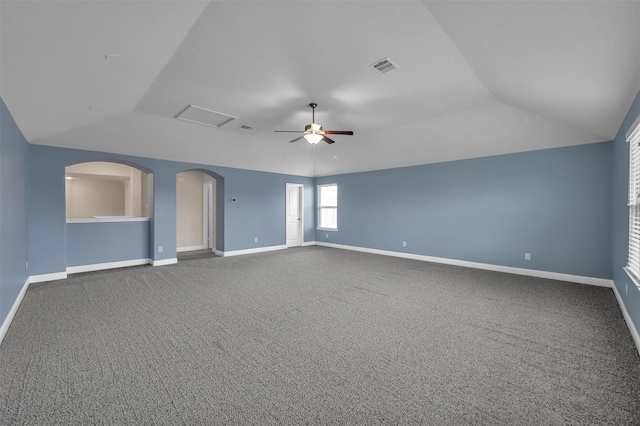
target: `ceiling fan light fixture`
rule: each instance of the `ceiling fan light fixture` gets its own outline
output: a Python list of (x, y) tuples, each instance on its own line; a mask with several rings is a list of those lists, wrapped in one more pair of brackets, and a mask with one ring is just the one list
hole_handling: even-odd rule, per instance
[(311, 144), (316, 144), (320, 142), (323, 138), (323, 135), (318, 134), (314, 133), (308, 133), (304, 135), (304, 138)]
[(304, 134), (288, 142), (291, 143), (296, 142), (304, 137), (309, 143), (314, 145), (322, 141), (332, 145), (335, 141), (325, 135), (341, 134), (339, 135), (354, 135), (353, 131), (324, 130), (320, 124), (315, 123), (315, 109), (318, 104), (312, 103), (308, 106), (312, 108), (312, 122), (305, 126), (305, 130), (302, 132), (287, 130), (275, 130), (275, 132), (281, 132), (302, 133)]

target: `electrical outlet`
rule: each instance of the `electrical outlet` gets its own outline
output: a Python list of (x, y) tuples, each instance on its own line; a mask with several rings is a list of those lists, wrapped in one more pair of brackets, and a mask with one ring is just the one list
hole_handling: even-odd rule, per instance
[(327, 232), (325, 237), (328, 239), (329, 235)]
[(525, 253), (525, 260), (531, 260), (531, 254), (529, 253)]
[(406, 241), (402, 241), (403, 248), (404, 247), (408, 246), (407, 245), (407, 242)]
[(628, 296), (628, 283), (625, 283), (625, 296)]
[(258, 241), (258, 237), (255, 237), (254, 239), (254, 243), (255, 241), (257, 243)]
[(25, 270), (28, 270), (28, 262), (29, 261), (25, 262)]
[(158, 246), (158, 252), (161, 253), (163, 252), (163, 246)]

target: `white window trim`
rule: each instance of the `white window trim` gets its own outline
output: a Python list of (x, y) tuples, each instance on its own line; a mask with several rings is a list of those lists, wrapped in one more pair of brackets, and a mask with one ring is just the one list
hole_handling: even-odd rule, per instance
[(627, 264), (624, 268), (625, 271), (637, 287), (640, 287), (640, 117), (638, 117), (627, 133), (626, 139), (629, 144), (629, 188), (628, 204), (629, 210), (629, 234), (628, 259)]
[(337, 225), (335, 228), (327, 227), (323, 227), (319, 225), (321, 215), (320, 212), (322, 208), (336, 208), (336, 226), (337, 224), (337, 215), (338, 203), (336, 197), (336, 205), (326, 206), (322, 206), (320, 203), (320, 188), (322, 187), (335, 186), (337, 191), (338, 183), (330, 183), (328, 184), (321, 184), (317, 185), (317, 202), (318, 206), (317, 211), (318, 212), (317, 219), (317, 225), (316, 229), (326, 231), (338, 231)]
[(640, 289), (640, 278), (636, 277), (634, 273), (627, 267), (625, 266), (623, 269), (634, 284)]

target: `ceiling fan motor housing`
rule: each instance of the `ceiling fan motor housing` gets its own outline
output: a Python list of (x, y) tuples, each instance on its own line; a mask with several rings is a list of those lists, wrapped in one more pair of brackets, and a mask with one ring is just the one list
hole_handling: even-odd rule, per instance
[(318, 133), (322, 132), (322, 126), (318, 124), (314, 123), (312, 123), (305, 126), (305, 133)]

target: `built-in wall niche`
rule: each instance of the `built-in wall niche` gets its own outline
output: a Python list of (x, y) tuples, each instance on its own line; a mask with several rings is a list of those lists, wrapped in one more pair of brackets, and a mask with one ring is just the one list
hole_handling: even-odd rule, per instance
[(82, 219), (112, 217), (150, 217), (150, 175), (138, 169), (124, 164), (109, 162), (86, 162), (65, 167), (66, 211), (66, 219)]

